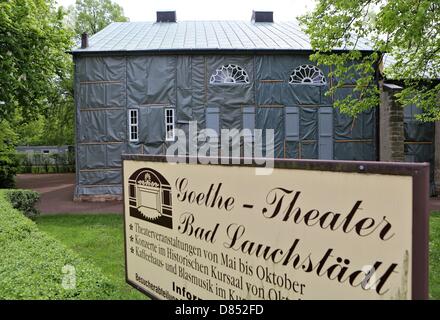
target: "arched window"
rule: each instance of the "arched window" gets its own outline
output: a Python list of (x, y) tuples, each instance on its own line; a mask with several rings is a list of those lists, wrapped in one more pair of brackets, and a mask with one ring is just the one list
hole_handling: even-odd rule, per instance
[(294, 84), (307, 84), (322, 85), (326, 85), (326, 79), (323, 73), (320, 69), (315, 66), (311, 65), (301, 65), (294, 70), (290, 76), (289, 83)]
[(245, 70), (241, 67), (233, 64), (228, 64), (230, 65), (225, 65), (217, 69), (215, 73), (211, 76), (210, 80), (210, 84), (245, 84), (249, 83), (249, 77)]

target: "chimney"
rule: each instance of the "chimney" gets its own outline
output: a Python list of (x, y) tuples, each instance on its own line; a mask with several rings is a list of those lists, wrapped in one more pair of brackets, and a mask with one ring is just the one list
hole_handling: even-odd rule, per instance
[(157, 11), (157, 22), (163, 22), (165, 23), (176, 22), (176, 11)]
[(251, 21), (255, 23), (264, 22), (272, 23), (274, 22), (273, 15), (273, 11), (253, 11), (252, 13), (252, 17)]
[(87, 33), (83, 33), (81, 37), (81, 49), (85, 49), (89, 46), (88, 41), (88, 35)]

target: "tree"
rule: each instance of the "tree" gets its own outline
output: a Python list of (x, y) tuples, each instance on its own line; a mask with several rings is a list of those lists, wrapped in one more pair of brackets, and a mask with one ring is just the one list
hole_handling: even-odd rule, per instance
[(70, 75), (71, 57), (65, 52), (72, 47), (72, 33), (64, 26), (63, 21), (65, 13), (62, 9), (55, 9), (55, 0), (11, 0), (0, 2), (0, 121), (11, 121), (20, 118), (24, 122), (31, 121), (50, 108), (50, 102), (57, 98), (59, 91), (59, 82)]
[(75, 31), (77, 35), (81, 35), (82, 33), (86, 32), (90, 35), (97, 33), (108, 25), (113, 22), (124, 22), (128, 21), (128, 18), (124, 16), (123, 9), (120, 5), (114, 3), (110, 0), (76, 0), (75, 6), (70, 8), (73, 15), (73, 22)]
[[(75, 115), (73, 88), (73, 68), (71, 56), (63, 52), (62, 56), (58, 57), (57, 64), (57, 72), (55, 76), (47, 77), (46, 81), (52, 84), (51, 90), (45, 90), (44, 95), (45, 107), (33, 115), (33, 117), (25, 117), (21, 114), (16, 112), (9, 120), (19, 138), (17, 143), (27, 145), (69, 145), (74, 143)], [(60, 9), (63, 22), (63, 29), (69, 31), (70, 45), (64, 49), (69, 50), (76, 38), (85, 30), (91, 33), (98, 31), (113, 21), (123, 21), (127, 20), (122, 14), (122, 8), (108, 0), (82, 0), (77, 2), (75, 7), (68, 10), (68, 14), (62, 9)], [(79, 30), (77, 34), (74, 33), (75, 26)], [(83, 26), (89, 24), (90, 28)]]
[(15, 148), (14, 146), (17, 140), (17, 136), (14, 131), (6, 120), (0, 120), (0, 188), (10, 188), (14, 187), (15, 183), (14, 178), (17, 171), (18, 164), (15, 155)]
[[(397, 96), (402, 106), (414, 104), (424, 111), (419, 117), (421, 121), (440, 121), (440, 85), (428, 79), (440, 78), (440, 0), (318, 0), (315, 10), (299, 19), (310, 37), (312, 46), (316, 52), (310, 58), (319, 64), (333, 66), (330, 75), (339, 79), (335, 86), (328, 91), (330, 95), (343, 85), (344, 80), (351, 80), (358, 74), (354, 93), (360, 96), (359, 100), (353, 95), (334, 103), (344, 113), (354, 116), (363, 111), (378, 105), (378, 89), (374, 84), (374, 65), (381, 63), (385, 52), (396, 61), (386, 72), (389, 76), (404, 82), (404, 90)], [(367, 40), (375, 52), (363, 55), (358, 49), (363, 39)], [(331, 48), (343, 48), (344, 52), (336, 52)]]
[[(66, 12), (61, 8), (56, 8), (56, 0), (10, 0), (0, 2), (0, 187), (12, 187), (18, 164), (15, 154), (15, 147), (18, 141), (27, 140), (34, 143), (38, 141), (37, 135), (45, 139), (56, 133), (60, 139), (67, 139), (71, 130), (73, 137), (73, 119), (70, 123), (58, 121), (58, 127), (57, 131), (46, 125), (57, 122), (53, 121), (60, 110), (70, 110), (67, 115), (73, 114), (72, 85), (72, 60), (70, 55), (66, 53), (73, 45), (73, 39), (74, 33), (65, 26), (64, 19)], [(42, 126), (46, 134), (39, 132)], [(41, 124), (36, 128), (32, 126), (36, 124)]]

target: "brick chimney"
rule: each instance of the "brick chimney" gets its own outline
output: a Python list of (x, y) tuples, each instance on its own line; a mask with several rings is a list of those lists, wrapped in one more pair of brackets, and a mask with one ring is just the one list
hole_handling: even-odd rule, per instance
[(86, 32), (82, 34), (81, 39), (81, 49), (85, 49), (89, 46), (88, 39), (88, 35)]
[(157, 16), (157, 22), (170, 23), (176, 22), (176, 11), (158, 11), (156, 12)]
[(269, 23), (273, 23), (274, 22), (273, 15), (273, 11), (253, 11), (251, 21), (255, 23), (265, 22)]

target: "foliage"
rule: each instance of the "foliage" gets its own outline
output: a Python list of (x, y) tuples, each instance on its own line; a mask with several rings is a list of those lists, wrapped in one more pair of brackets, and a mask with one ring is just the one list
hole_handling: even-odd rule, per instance
[(24, 214), (27, 217), (32, 219), (38, 216), (40, 213), (35, 207), (37, 203), (40, 199), (40, 194), (37, 192), (29, 190), (9, 190), (5, 192), (6, 198), (11, 204), (13, 208), (18, 210)]
[[(383, 58), (382, 53), (387, 53), (393, 57), (395, 62), (387, 71), (388, 77), (405, 82), (405, 88), (398, 97), (403, 106), (414, 103), (426, 113), (419, 118), (425, 121), (440, 120), (440, 84), (436, 84), (427, 79), (440, 77), (440, 2), (429, 0), (319, 0), (314, 11), (299, 18), (310, 38), (312, 46), (316, 52), (311, 58), (319, 64), (331, 66), (333, 71), (329, 75), (340, 77), (342, 81), (337, 81), (335, 87), (330, 90), (329, 95), (344, 84), (344, 80), (351, 79), (358, 75), (355, 85), (355, 92), (360, 95), (361, 99), (351, 96), (334, 104), (344, 112), (353, 115), (378, 105), (378, 91), (374, 84), (373, 65), (381, 63)], [(374, 52), (362, 55), (359, 50), (359, 44), (366, 41), (372, 46)], [(345, 51), (335, 51), (334, 48), (339, 48)]]
[(71, 56), (66, 53), (73, 45), (75, 38), (75, 27), (80, 35), (85, 30), (92, 34), (114, 21), (126, 21), (120, 6), (108, 0), (78, 0), (75, 6), (66, 11), (62, 7), (56, 8), (56, 0), (13, 0), (0, 3), (0, 119), (6, 119), (19, 137), (18, 144), (23, 145), (73, 145), (75, 138), (75, 112), (73, 86), (73, 64)]
[(70, 248), (74, 249), (84, 257), (91, 261), (100, 268), (116, 287), (113, 298), (118, 299), (146, 299), (148, 298), (128, 285), (125, 281), (125, 265), (123, 231), (123, 216), (119, 214), (81, 215), (70, 215), (42, 216), (38, 217), (36, 221), (39, 229), (49, 234), (57, 239)]
[[(57, 240), (40, 231), (34, 223), (17, 210), (12, 207), (5, 197), (4, 191), (0, 191), (0, 299), (86, 299), (108, 299), (112, 297), (115, 288), (99, 269), (67, 248)], [(66, 266), (74, 266), (75, 281), (65, 276), (72, 276), (71, 269), (66, 269)]]
[(51, 106), (44, 114), (39, 115), (44, 119), (43, 123), (42, 133), (40, 137), (38, 145), (74, 145), (75, 129), (75, 111), (73, 85), (73, 63), (70, 55), (64, 66), (65, 73), (63, 78), (59, 78), (56, 88), (56, 93), (51, 102)]
[(74, 113), (73, 90), (69, 86), (73, 84), (64, 83), (59, 89), (59, 95), (56, 102), (53, 100), (49, 109), (44, 112), (44, 114), (36, 115), (35, 120), (26, 122), (17, 116), (13, 121), (15, 130), (19, 138), (18, 145), (29, 145), (34, 146), (51, 145), (73, 145), (74, 141), (75, 117)]
[(71, 173), (75, 173), (75, 166), (73, 165), (58, 166), (52, 165), (43, 166), (35, 165), (29, 165), (27, 166), (19, 166), (18, 169), (17, 174), (52, 174)]
[(85, 32), (86, 32), (90, 35), (97, 33), (108, 25), (113, 22), (123, 22), (128, 21), (128, 18), (124, 16), (123, 9), (120, 5), (114, 3), (110, 0), (76, 0), (75, 6), (70, 8), (70, 12), (71, 22), (74, 26), (75, 34), (80, 35)]
[(47, 111), (45, 115), (38, 115), (34, 121), (24, 122), (14, 121), (15, 131), (19, 137), (17, 145), (22, 146), (49, 146), (74, 145), (74, 109), (73, 100), (69, 103), (63, 103), (51, 106), (51, 109)]
[(0, 101), (0, 120), (7, 121), (12, 129), (20, 138), (13, 142), (27, 145), (58, 144), (67, 144), (73, 142), (73, 112), (72, 65), (71, 58), (66, 52), (72, 45), (73, 32), (64, 26), (64, 20), (65, 12), (61, 9), (55, 9), (56, 2), (52, 0), (13, 0), (0, 2)]
[(56, 0), (12, 0), (0, 2), (0, 95), (1, 99), (0, 112), (0, 120), (4, 119), (24, 123), (34, 119), (39, 114), (43, 114), (60, 100), (60, 84), (70, 73), (71, 59), (66, 52), (72, 45), (72, 34), (64, 25), (63, 21), (65, 13), (61, 8), (55, 9)]
[(4, 121), (0, 121), (0, 188), (10, 188), (14, 187), (15, 183), (15, 175), (18, 169), (18, 163), (15, 154), (14, 146), (17, 140), (17, 136), (7, 121), (3, 120)]
[(15, 154), (13, 153), (2, 153), (0, 156), (0, 188), (13, 188), (15, 185), (15, 175), (17, 174), (18, 168), (17, 162), (15, 158)]
[[(44, 129), (46, 118), (42, 115), (38, 115), (34, 121), (24, 122), (15, 126), (15, 131), (19, 138), (17, 144), (22, 146), (25, 145), (40, 145), (43, 139), (44, 135)], [(18, 122), (20, 121), (15, 121)]]
[(75, 108), (73, 98), (73, 93), (69, 97), (65, 97), (65, 100), (61, 100), (56, 106), (49, 111), (45, 119), (42, 136), (40, 138), (38, 145), (73, 145), (75, 141)]

